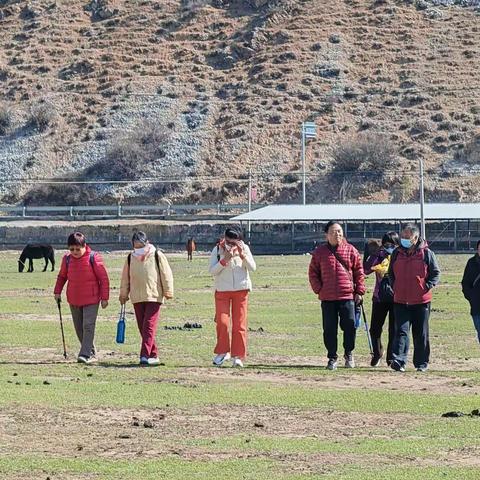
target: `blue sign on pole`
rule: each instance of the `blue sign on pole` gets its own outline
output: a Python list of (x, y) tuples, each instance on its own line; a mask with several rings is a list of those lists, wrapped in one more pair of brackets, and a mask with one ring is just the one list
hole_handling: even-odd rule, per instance
[(314, 122), (304, 122), (303, 125), (303, 132), (305, 136), (305, 138), (315, 138), (316, 136), (316, 126)]

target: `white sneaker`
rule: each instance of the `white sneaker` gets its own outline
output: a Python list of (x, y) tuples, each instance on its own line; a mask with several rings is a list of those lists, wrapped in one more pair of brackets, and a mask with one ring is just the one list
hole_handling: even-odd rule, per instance
[(346, 354), (344, 355), (345, 363), (345, 368), (355, 368), (355, 362), (354, 358), (352, 354)]
[(91, 364), (97, 361), (96, 357), (94, 356), (88, 357), (84, 356), (80, 356), (77, 358), (77, 362), (80, 363), (87, 364)]
[(222, 354), (217, 354), (213, 359), (213, 365), (217, 366), (221, 366), (225, 361), (231, 358), (229, 352)]
[(242, 360), (238, 357), (234, 357), (232, 362), (232, 366), (234, 367), (238, 367), (243, 368), (244, 366)]
[(160, 363), (159, 358), (157, 357), (153, 358), (148, 358), (147, 362), (149, 366), (158, 366)]

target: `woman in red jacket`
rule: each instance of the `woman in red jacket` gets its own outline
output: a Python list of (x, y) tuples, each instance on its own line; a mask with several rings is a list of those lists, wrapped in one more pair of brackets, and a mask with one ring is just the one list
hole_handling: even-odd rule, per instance
[(104, 308), (108, 306), (109, 292), (109, 278), (101, 257), (98, 253), (93, 251), (86, 243), (85, 237), (80, 231), (70, 235), (67, 242), (70, 253), (63, 257), (54, 292), (55, 300), (60, 301), (63, 287), (68, 281), (66, 295), (70, 308), (76, 333), (81, 344), (81, 348), (77, 359), (79, 363), (90, 363), (95, 360), (95, 350), (94, 341), (95, 327), (99, 304)]

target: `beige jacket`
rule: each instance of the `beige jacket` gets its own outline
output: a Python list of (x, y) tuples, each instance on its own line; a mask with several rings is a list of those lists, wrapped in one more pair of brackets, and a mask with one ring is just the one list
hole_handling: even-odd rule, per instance
[(130, 297), (131, 303), (148, 302), (155, 302), (164, 303), (165, 298), (173, 298), (174, 288), (172, 271), (165, 255), (157, 249), (160, 269), (159, 272), (157, 267), (154, 250), (142, 261), (134, 255), (129, 256), (131, 259), (129, 267), (127, 259), (123, 268), (120, 289), (120, 296), (126, 298)]
[[(209, 271), (214, 277), (216, 291), (229, 291), (252, 290), (252, 284), (249, 273), (256, 270), (256, 265), (248, 245), (244, 244), (243, 246), (245, 257), (243, 260), (237, 255), (233, 256), (229, 262), (224, 267), (220, 261), (223, 260), (225, 252), (223, 248), (216, 246), (213, 250), (211, 254), (209, 266)], [(218, 260), (218, 252), (220, 256), (220, 260)]]

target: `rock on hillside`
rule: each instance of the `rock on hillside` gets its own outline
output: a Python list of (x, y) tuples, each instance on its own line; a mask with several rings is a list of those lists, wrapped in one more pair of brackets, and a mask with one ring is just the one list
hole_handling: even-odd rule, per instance
[[(20, 183), (0, 184), (2, 202), (75, 203), (110, 201), (149, 201), (164, 196), (176, 201), (245, 201), (247, 171), (252, 168), (261, 201), (297, 201), (299, 197), (300, 122), (315, 121), (318, 127), (318, 138), (309, 140), (307, 152), (309, 201), (415, 199), (418, 158), (423, 157), (427, 168), (427, 199), (480, 200), (476, 163), (462, 152), (480, 130), (480, 99), (477, 76), (480, 65), (480, 18), (478, 0), (332, 0), (328, 3), (309, 0), (72, 0), (65, 2), (50, 0), (0, 0), (0, 100), (0, 177), (5, 179), (46, 177), (84, 180), (145, 178), (172, 179), (172, 183), (113, 186), (34, 187)], [(384, 164), (359, 160), (345, 166), (338, 157), (339, 146), (366, 140), (375, 145), (387, 141), (395, 151), (394, 160)]]

